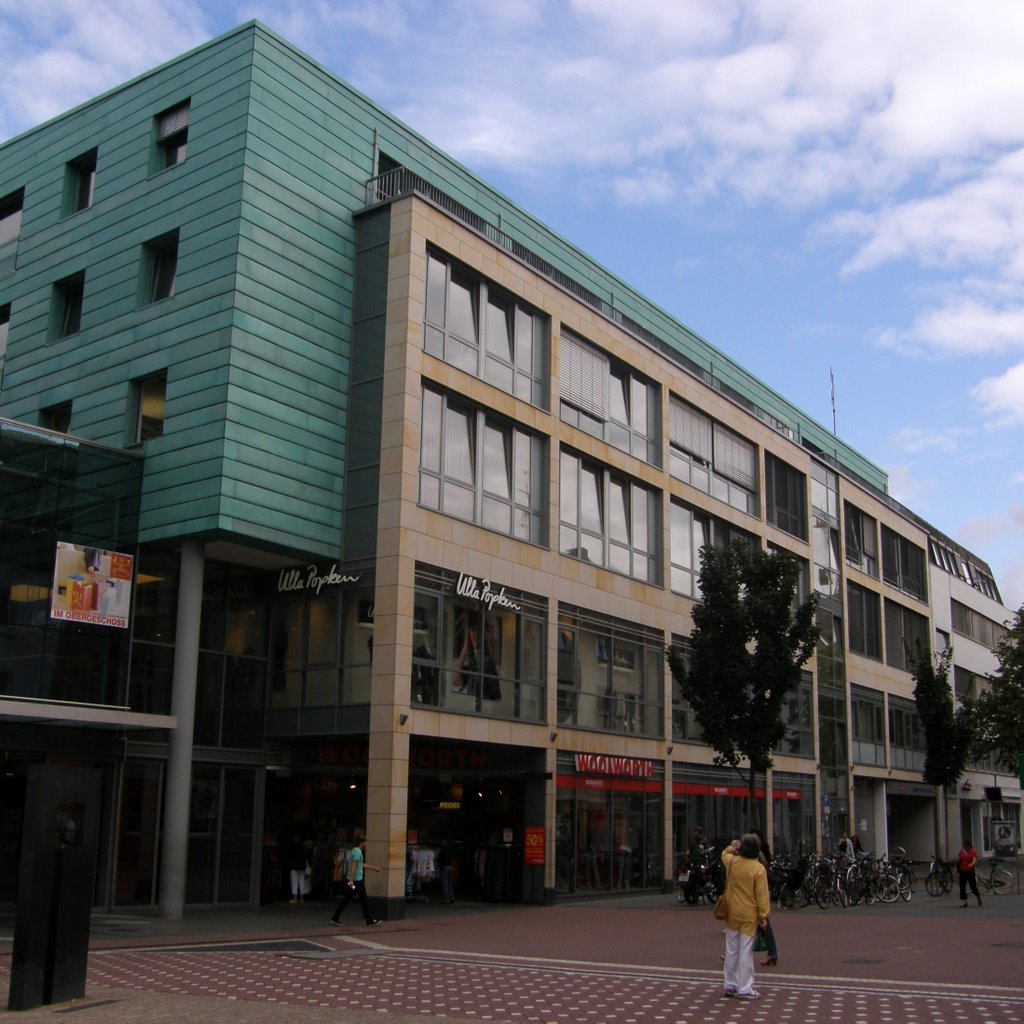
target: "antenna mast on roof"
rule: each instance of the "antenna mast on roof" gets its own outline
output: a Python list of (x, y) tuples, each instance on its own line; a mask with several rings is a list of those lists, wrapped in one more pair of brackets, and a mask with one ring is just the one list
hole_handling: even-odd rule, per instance
[(835, 385), (834, 374), (830, 366), (830, 377), (831, 399), (833, 426), (833, 434), (836, 435), (836, 414), (835, 391)]

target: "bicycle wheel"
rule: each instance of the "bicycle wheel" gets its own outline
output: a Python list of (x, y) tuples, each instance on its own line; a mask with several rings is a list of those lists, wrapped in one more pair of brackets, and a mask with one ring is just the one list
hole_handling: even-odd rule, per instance
[(933, 871), (926, 877), (925, 884), (925, 889), (929, 896), (936, 897), (940, 896), (943, 892), (943, 884), (939, 872)]
[(896, 902), (900, 897), (900, 886), (895, 873), (886, 873), (880, 880), (878, 896), (881, 901), (890, 904)]
[(1011, 872), (1003, 868), (995, 868), (992, 873), (991, 880), (991, 886), (996, 894), (1005, 895), (1012, 893), (1015, 888), (1015, 880)]
[(896, 874), (898, 889), (900, 898), (907, 902), (910, 900), (913, 889), (913, 883), (912, 876), (907, 872), (901, 869)]

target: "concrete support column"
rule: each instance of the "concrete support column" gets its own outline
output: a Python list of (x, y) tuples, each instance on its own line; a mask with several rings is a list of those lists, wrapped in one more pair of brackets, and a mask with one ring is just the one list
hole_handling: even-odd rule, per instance
[(161, 857), (160, 914), (175, 921), (183, 916), (187, 865), (194, 719), (204, 568), (203, 543), (197, 540), (186, 540), (182, 545), (179, 578), (171, 711), (177, 724), (170, 736), (165, 785), (164, 827)]

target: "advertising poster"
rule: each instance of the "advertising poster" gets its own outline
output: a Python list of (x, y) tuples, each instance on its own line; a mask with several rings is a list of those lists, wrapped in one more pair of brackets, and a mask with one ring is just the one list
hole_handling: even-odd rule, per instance
[(56, 554), (50, 613), (51, 618), (127, 628), (131, 594), (133, 559), (130, 555), (58, 541)]

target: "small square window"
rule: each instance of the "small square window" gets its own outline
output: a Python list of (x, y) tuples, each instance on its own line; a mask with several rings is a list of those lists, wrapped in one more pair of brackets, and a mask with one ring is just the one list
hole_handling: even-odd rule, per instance
[(11, 304), (0, 305), (0, 360), (2, 360), (5, 354), (8, 341), (11, 311)]
[(141, 287), (141, 299), (144, 304), (172, 297), (175, 291), (178, 257), (178, 232), (175, 231), (148, 242), (144, 247), (141, 269), (142, 276)]
[(98, 151), (94, 149), (67, 163), (65, 194), (65, 214), (69, 215), (90, 208), (93, 203)]
[(187, 101), (157, 115), (156, 120), (157, 170), (173, 167), (181, 163), (186, 159), (190, 110), (190, 102)]
[(137, 381), (137, 416), (134, 442), (141, 442), (162, 436), (164, 429), (166, 385), (166, 372)]
[(54, 284), (53, 301), (53, 328), (52, 335), (56, 340), (80, 332), (84, 292), (84, 272), (64, 279)]
[(66, 402), (42, 410), (41, 425), (48, 429), (62, 433), (68, 433), (70, 430), (72, 414), (72, 402)]
[(23, 207), (23, 189), (0, 199), (0, 274), (7, 274), (15, 270)]

